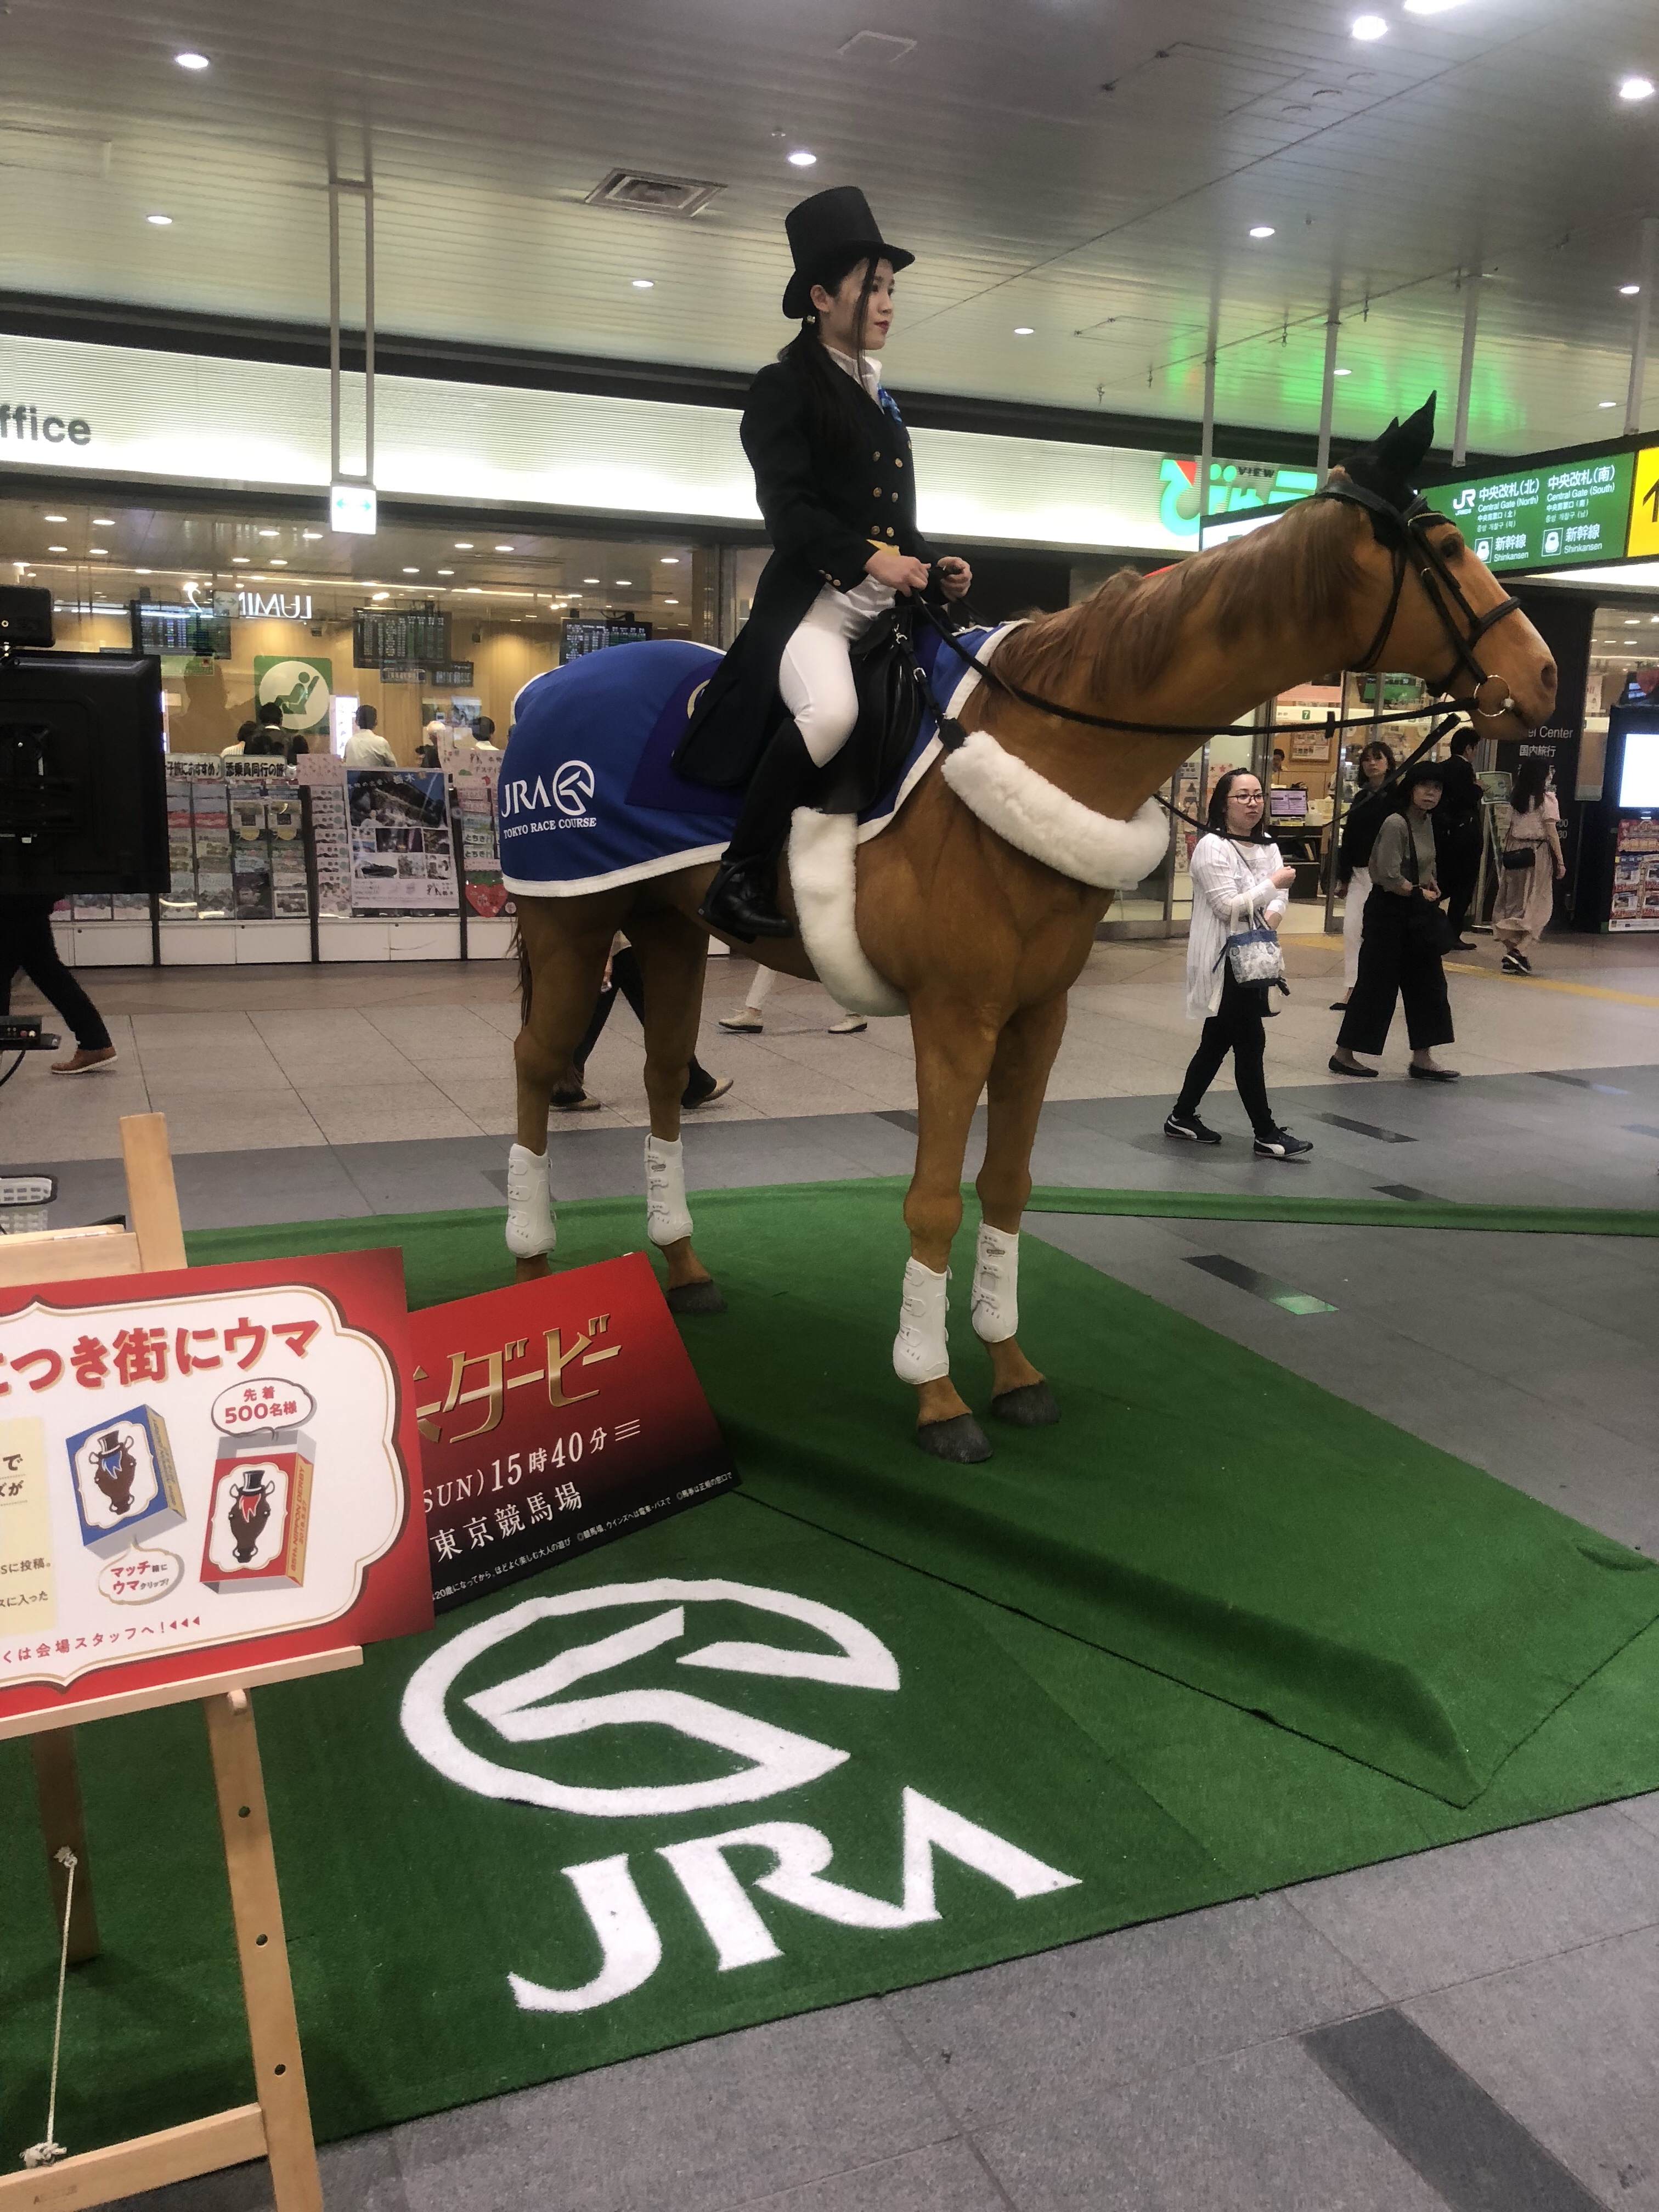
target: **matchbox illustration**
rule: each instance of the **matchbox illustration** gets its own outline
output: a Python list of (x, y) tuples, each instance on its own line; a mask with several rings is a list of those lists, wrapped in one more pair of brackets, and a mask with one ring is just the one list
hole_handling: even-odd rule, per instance
[(67, 1448), (84, 1548), (101, 1559), (111, 1559), (131, 1546), (179, 1524), (186, 1517), (166, 1421), (155, 1409), (142, 1404), (68, 1438)]

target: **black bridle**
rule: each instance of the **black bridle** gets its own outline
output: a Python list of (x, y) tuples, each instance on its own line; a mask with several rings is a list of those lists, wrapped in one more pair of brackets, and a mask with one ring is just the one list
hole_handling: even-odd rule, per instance
[[(1331, 482), (1310, 496), (1355, 504), (1384, 525), (1377, 533), (1389, 547), (1393, 571), (1390, 593), (1382, 623), (1364, 655), (1354, 665), (1358, 672), (1375, 672), (1395, 621), (1407, 571), (1414, 572), (1453, 651), (1452, 663), (1443, 678), (1425, 682), (1431, 693), (1449, 692), (1461, 672), (1474, 677), (1474, 691), (1444, 701), (1450, 712), (1396, 773), (1401, 774), (1437, 742), (1460, 712), (1493, 720), (1514, 707), (1507, 683), (1486, 671), (1475, 648), (1499, 621), (1522, 609), (1511, 594), (1482, 614), (1474, 609), (1430, 532), (1437, 525), (1455, 527), (1416, 493), (1403, 507), (1346, 477)], [(1103, 716), (1040, 696), (1002, 675), (962, 646), (946, 621), (918, 594), (910, 602), (949, 647), (994, 690), (1033, 710), (1085, 726), (1118, 732), (1197, 738), (1226, 735), (1236, 725), (1175, 725)], [(1333, 718), (1331, 726), (1342, 728), (1420, 719), (1420, 708)], [(966, 735), (934, 699), (941, 740), (947, 752), (961, 745)], [(1499, 689), (1503, 697), (1487, 705), (1481, 697)], [(1301, 726), (1267, 724), (1267, 733)]]

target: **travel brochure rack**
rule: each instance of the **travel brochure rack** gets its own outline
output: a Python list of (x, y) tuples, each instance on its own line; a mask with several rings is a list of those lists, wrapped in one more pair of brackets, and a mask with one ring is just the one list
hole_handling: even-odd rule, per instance
[(60, 951), (70, 966), (279, 964), (409, 959), (500, 958), (510, 947), (513, 909), (502, 885), (495, 831), (494, 775), (500, 756), (480, 755), (442, 769), (349, 769), (331, 754), (305, 756), (292, 768), (276, 759), (171, 755), (167, 776), (170, 878), (167, 892), (65, 900), (53, 918)]

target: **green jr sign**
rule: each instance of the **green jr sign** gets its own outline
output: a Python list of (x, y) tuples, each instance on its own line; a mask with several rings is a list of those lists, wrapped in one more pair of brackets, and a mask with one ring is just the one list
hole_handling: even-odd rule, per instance
[(1545, 568), (1623, 558), (1632, 494), (1633, 458), (1627, 453), (1536, 467), (1522, 467), (1509, 474), (1437, 486), (1428, 494), (1431, 505), (1455, 521), (1478, 556), (1494, 570)]

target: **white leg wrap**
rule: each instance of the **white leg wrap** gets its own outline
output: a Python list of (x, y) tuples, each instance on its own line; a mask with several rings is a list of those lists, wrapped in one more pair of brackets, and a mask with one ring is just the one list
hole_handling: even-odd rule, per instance
[(905, 1268), (899, 1330), (893, 1346), (894, 1370), (902, 1381), (916, 1385), (945, 1377), (949, 1372), (947, 1325), (949, 1269), (937, 1274), (912, 1257)]
[(647, 1235), (657, 1246), (663, 1248), (690, 1237), (693, 1229), (685, 1192), (682, 1141), (663, 1140), (648, 1134), (644, 1150), (647, 1211)]
[(548, 1158), (545, 1153), (534, 1153), (515, 1142), (510, 1149), (507, 1174), (507, 1212), (506, 1240), (509, 1252), (517, 1258), (527, 1258), (551, 1252), (556, 1247), (556, 1231), (551, 1207)]
[(972, 1326), (976, 1335), (988, 1346), (1015, 1337), (1018, 1328), (1018, 1232), (1004, 1232), (982, 1221), (979, 1227), (971, 1306)]

